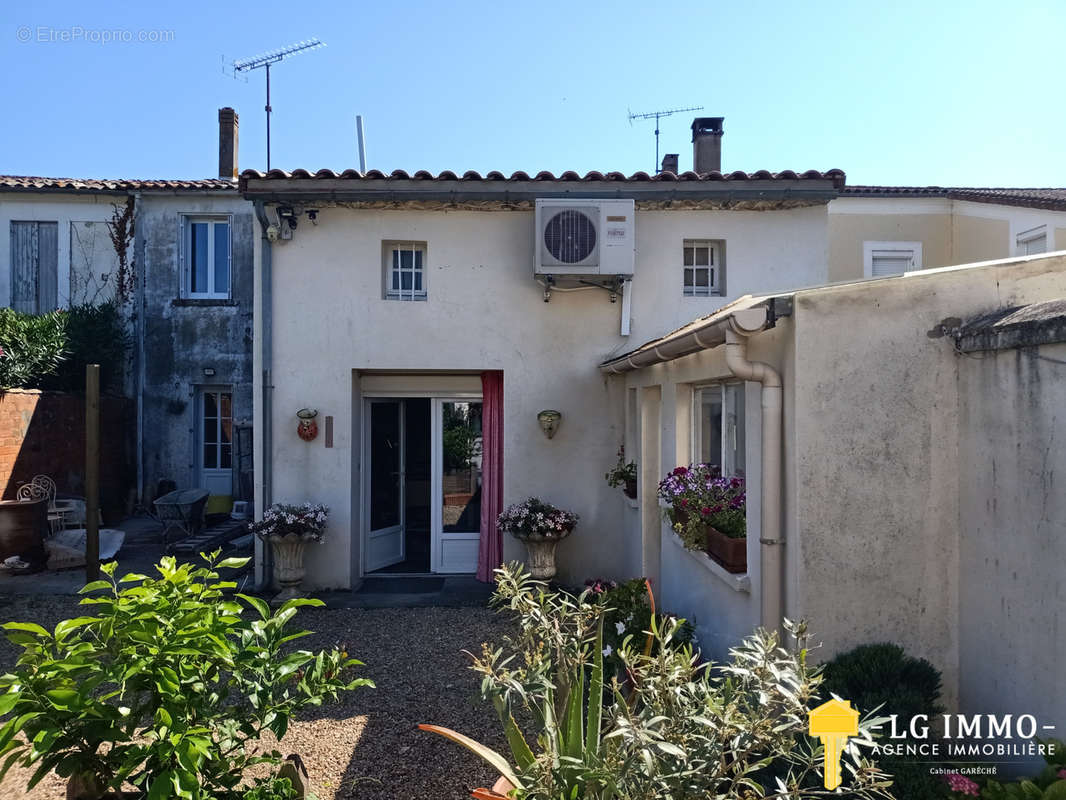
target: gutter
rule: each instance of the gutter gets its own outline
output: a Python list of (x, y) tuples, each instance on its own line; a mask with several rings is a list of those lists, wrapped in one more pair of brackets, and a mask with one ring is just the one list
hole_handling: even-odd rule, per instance
[[(272, 243), (266, 234), (270, 223), (262, 200), (255, 200), (254, 205), (255, 213), (261, 227), (262, 239), (260, 266), (260, 339), (262, 378), (262, 394), (261, 445), (259, 453), (262, 486), (261, 507), (255, 509), (256, 517), (261, 520), (263, 511), (272, 504), (272, 275)], [(258, 590), (267, 588), (270, 582), (270, 573), (268, 569), (269, 549), (264, 547), (258, 536), (255, 541), (256, 555), (255, 563), (256, 582)]]
[(775, 326), (777, 318), (791, 313), (791, 298), (787, 296), (755, 298), (746, 296), (698, 322), (600, 365), (600, 371), (609, 374), (619, 374), (660, 364), (697, 352), (724, 345), (726, 365), (735, 378), (761, 384), (761, 446), (760, 625), (770, 631), (780, 630), (784, 612), (783, 530), (782, 521), (782, 491), (784, 476), (782, 452), (783, 431), (783, 389), (780, 374), (768, 364), (748, 360), (747, 352), (748, 339), (758, 333)]

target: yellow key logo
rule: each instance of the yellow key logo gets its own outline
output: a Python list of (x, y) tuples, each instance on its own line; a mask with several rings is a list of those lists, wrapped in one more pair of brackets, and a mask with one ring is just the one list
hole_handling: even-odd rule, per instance
[(809, 732), (811, 736), (819, 738), (824, 746), (824, 785), (826, 789), (833, 790), (841, 784), (841, 757), (849, 736), (858, 735), (858, 711), (850, 706), (850, 702), (833, 698), (809, 712)]

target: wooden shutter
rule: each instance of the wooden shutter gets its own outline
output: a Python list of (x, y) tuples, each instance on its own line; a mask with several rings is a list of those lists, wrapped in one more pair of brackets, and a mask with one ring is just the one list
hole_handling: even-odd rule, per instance
[(57, 309), (58, 287), (58, 222), (39, 222), (37, 232), (38, 246), (37, 285), (37, 311), (41, 313)]
[(57, 308), (58, 284), (58, 226), (56, 222), (33, 222), (11, 221), (11, 307), (17, 311), (28, 313), (39, 313)]

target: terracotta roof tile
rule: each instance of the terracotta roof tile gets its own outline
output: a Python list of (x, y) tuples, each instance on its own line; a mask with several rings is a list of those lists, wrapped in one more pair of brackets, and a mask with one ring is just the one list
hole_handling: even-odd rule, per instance
[(221, 179), (195, 179), (191, 180), (171, 179), (87, 179), (2, 175), (0, 179), (0, 191), (34, 191), (83, 193), (94, 192), (123, 193), (131, 191), (216, 191), (225, 190), (236, 191), (238, 185), (232, 181)]
[(241, 175), (242, 181), (255, 180), (324, 179), (365, 180), (369, 181), (390, 179), (397, 180), (514, 182), (627, 182), (631, 183), (693, 181), (722, 182), (832, 180), (838, 189), (844, 187), (845, 173), (837, 168), (824, 172), (809, 170), (800, 173), (790, 170), (775, 173), (767, 170), (761, 170), (751, 173), (736, 170), (727, 174), (713, 172), (700, 174), (689, 171), (679, 174), (665, 172), (652, 175), (641, 170), (629, 176), (617, 171), (603, 172), (591, 171), (582, 175), (569, 169), (557, 176), (549, 171), (539, 171), (532, 177), (525, 171), (515, 171), (509, 177), (494, 169), (484, 175), (472, 170), (464, 173), (461, 178), (452, 170), (445, 170), (435, 175), (425, 170), (419, 170), (411, 175), (402, 170), (396, 170), (387, 176), (379, 170), (368, 170), (365, 174), (351, 169), (338, 173), (328, 169), (319, 170), (312, 174), (303, 168), (288, 172), (274, 168), (266, 173), (256, 170), (245, 170)]
[(887, 197), (935, 197), (967, 201), (1036, 208), (1048, 210), (1066, 210), (1066, 188), (1030, 188), (954, 187), (927, 186), (923, 187), (903, 186), (872, 186), (859, 185), (843, 187), (842, 196)]

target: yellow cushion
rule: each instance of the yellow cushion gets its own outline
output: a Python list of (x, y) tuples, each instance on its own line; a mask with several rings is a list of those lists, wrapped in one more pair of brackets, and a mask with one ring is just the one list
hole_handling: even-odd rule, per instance
[(232, 510), (233, 504), (233, 499), (231, 495), (210, 495), (207, 502), (205, 511), (209, 514), (222, 513), (228, 513)]

